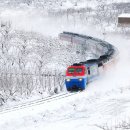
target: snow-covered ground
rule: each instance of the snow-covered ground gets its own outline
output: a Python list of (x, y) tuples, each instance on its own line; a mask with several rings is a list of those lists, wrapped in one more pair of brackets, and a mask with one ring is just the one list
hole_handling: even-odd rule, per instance
[[(1, 114), (0, 117), (1, 123), (0, 121), (0, 126), (1, 130), (24, 130), (28, 129), (35, 130), (49, 130), (54, 129), (52, 130), (57, 130), (64, 129), (62, 130), (70, 129), (68, 130), (74, 129), (78, 130), (87, 129), (91, 130), (95, 129), (97, 130), (100, 128), (96, 126), (102, 126), (106, 124), (107, 123), (111, 127), (112, 125), (116, 125), (123, 120), (129, 120), (130, 97), (129, 92), (130, 92), (130, 88), (129, 84), (130, 84), (128, 76), (129, 74), (126, 76), (122, 73), (116, 72), (120, 69), (120, 70), (124, 70), (120, 68), (115, 72), (116, 73), (110, 72), (96, 81), (90, 84), (86, 90), (86, 91), (77, 94), (67, 98), (39, 105), (32, 107), (19, 110), (7, 113)], [(125, 71), (127, 70), (125, 68), (124, 71)]]
[[(83, 92), (68, 98), (62, 99), (48, 103), (40, 105), (26, 109), (19, 110), (12, 112), (0, 115), (0, 121), (1, 119), (0, 126), (1, 130), (25, 130), (29, 129), (34, 130), (58, 130), (62, 129), (64, 130), (69, 129), (74, 129), (78, 130), (87, 129), (91, 130), (95, 129), (97, 130), (100, 128), (97, 126), (104, 126), (107, 122), (110, 126), (114, 125), (118, 125), (122, 120), (129, 120), (130, 96), (129, 97), (130, 89), (130, 83), (129, 79), (130, 75), (129, 68), (130, 63), (128, 59), (129, 59), (129, 47), (130, 39), (127, 39), (123, 36), (118, 35), (114, 34), (108, 34), (107, 40), (118, 48), (120, 53), (120, 58), (116, 65), (109, 73), (107, 72), (96, 81), (90, 84), (87, 89)], [(97, 33), (93, 33), (94, 36)]]
[[(119, 58), (116, 64), (111, 69), (106, 71), (106, 73), (99, 77), (99, 79), (88, 85), (86, 91), (77, 94), (70, 97), (43, 104), (28, 108), (18, 110), (13, 112), (5, 113), (0, 115), (0, 130), (29, 130), (27, 129), (34, 130), (66, 130), (66, 129), (70, 130), (74, 129), (79, 130), (87, 129), (88, 130), (94, 130), (92, 129), (98, 130), (103, 126), (113, 126), (118, 126), (123, 121), (129, 121), (130, 117), (129, 115), (130, 111), (130, 79), (129, 81), (130, 73), (129, 69), (130, 67), (130, 60), (129, 62), (130, 54), (130, 37), (126, 37), (125, 35), (113, 32), (108, 32), (105, 37), (105, 40), (109, 42), (118, 48), (119, 52)], [(57, 19), (53, 20), (52, 18), (45, 17), (41, 17), (41, 13), (39, 13), (31, 8), (26, 10), (7, 9), (1, 12), (0, 17), (6, 20), (10, 20), (13, 26), (13, 28), (27, 31), (31, 31), (38, 32), (44, 35), (55, 37), (61, 32), (65, 30), (70, 31), (76, 32), (84, 34), (89, 35), (103, 39), (102, 31), (96, 30), (95, 31), (95, 27), (81, 24), (76, 24), (76, 26), (72, 23), (68, 24), (67, 21), (63, 21), (63, 19)]]

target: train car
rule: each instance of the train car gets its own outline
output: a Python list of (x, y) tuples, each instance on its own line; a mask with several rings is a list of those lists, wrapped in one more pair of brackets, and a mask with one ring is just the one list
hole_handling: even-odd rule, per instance
[(65, 80), (66, 88), (68, 91), (79, 90), (84, 90), (89, 82), (93, 81), (97, 76), (99, 73), (98, 68), (98, 64), (96, 62), (92, 62), (92, 59), (91, 61), (83, 62), (74, 64), (68, 67), (66, 73), (66, 78)]

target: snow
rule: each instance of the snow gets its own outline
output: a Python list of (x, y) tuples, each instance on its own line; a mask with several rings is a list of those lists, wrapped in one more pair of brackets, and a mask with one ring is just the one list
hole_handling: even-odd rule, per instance
[(1, 119), (0, 126), (1, 130), (24, 130), (28, 129), (35, 130), (59, 130), (63, 129), (64, 130), (68, 129), (69, 130), (73, 129), (80, 130), (85, 129), (94, 130), (92, 129), (100, 130), (96, 125), (101, 126), (106, 123), (110, 125), (110, 126), (117, 125), (119, 121), (125, 120), (129, 120), (130, 104), (130, 80), (129, 82), (130, 72), (128, 72), (130, 62), (128, 61), (129, 55), (129, 51), (128, 46), (129, 48), (130, 39), (126, 39), (122, 36), (118, 35), (114, 35), (108, 34), (107, 41), (111, 42), (119, 49), (120, 53), (120, 58), (113, 70), (108, 71), (97, 80), (89, 85), (86, 91), (77, 94), (73, 96), (48, 103), (43, 104), (28, 108), (18, 110), (13, 112), (5, 113), (0, 115), (0, 121)]
[(105, 86), (104, 85), (103, 91), (105, 92), (101, 93), (99, 91), (103, 85), (100, 83), (100, 85), (96, 83), (97, 82), (99, 82), (99, 80), (92, 84), (88, 87), (86, 91), (83, 92), (68, 98), (62, 99), (48, 103), (43, 104), (33, 107), (16, 111), (5, 114), (2, 114), (0, 117), (1, 122), (0, 123), (2, 130), (18, 130), (16, 129), (23, 130), (28, 129), (35, 130), (39, 129), (40, 130), (44, 129), (45, 130), (50, 130), (53, 128), (54, 130), (67, 129), (69, 130), (74, 129), (79, 130), (86, 129), (90, 129), (90, 130), (94, 129), (98, 130), (99, 129), (95, 126), (97, 125), (101, 125), (106, 123), (106, 122), (112, 125), (117, 121), (120, 119), (126, 118), (127, 120), (127, 115), (130, 111), (129, 109), (130, 105), (129, 101), (130, 101), (129, 90), (127, 89), (122, 92), (119, 90), (112, 90), (108, 91), (107, 88), (109, 86)]
[[(90, 130), (100, 130), (97, 125), (101, 126), (107, 123), (110, 127), (116, 125), (123, 120), (128, 120), (130, 119), (129, 115), (130, 111), (130, 79), (129, 81), (130, 73), (129, 69), (130, 63), (130, 49), (129, 51), (130, 45), (130, 39), (129, 39), (123, 35), (111, 32), (106, 34), (105, 40), (111, 43), (118, 48), (119, 52), (120, 52), (118, 61), (109, 71), (107, 70), (104, 75), (100, 76), (97, 80), (88, 85), (87, 90), (73, 96), (43, 104), (42, 104), (28, 108), (25, 108), (7, 113), (0, 114), (0, 130), (29, 130), (27, 129), (34, 130), (66, 130), (66, 129), (70, 130), (74, 129), (77, 130), (81, 130), (85, 129)], [(29, 31), (33, 31), (41, 33), (45, 35), (50, 36), (56, 37), (61, 32), (64, 30), (76, 32), (84, 34), (89, 35), (103, 39), (102, 31), (97, 30), (92, 26), (77, 24), (75, 27), (73, 23), (68, 24), (64, 19), (54, 19), (46, 17), (41, 17), (41, 13), (36, 11), (28, 10), (22, 10), (6, 9), (5, 11), (1, 12), (0, 16), (2, 19), (9, 20), (12, 22), (14, 28)], [(68, 2), (66, 6), (72, 6)]]
[(126, 14), (121, 14), (117, 17), (122, 18), (130, 18), (130, 14), (128, 13), (124, 13)]

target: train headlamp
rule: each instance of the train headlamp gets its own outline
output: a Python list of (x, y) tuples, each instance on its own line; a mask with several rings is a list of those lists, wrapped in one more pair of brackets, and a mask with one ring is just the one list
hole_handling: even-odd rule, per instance
[(67, 82), (70, 82), (70, 79), (66, 79)]
[(82, 81), (84, 79), (80, 78), (79, 77), (79, 81)]

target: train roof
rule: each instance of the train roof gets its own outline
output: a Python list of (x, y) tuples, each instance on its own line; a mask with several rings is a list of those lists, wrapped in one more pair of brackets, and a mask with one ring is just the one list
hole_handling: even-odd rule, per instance
[(90, 36), (82, 35), (75, 33), (63, 31), (63, 34), (66, 34), (74, 36), (78, 36), (79, 38), (92, 39), (92, 37)]
[(98, 63), (98, 59), (92, 59), (82, 62), (79, 63), (83, 64), (89, 64)]
[(84, 64), (80, 63), (75, 63), (71, 66), (82, 66)]

